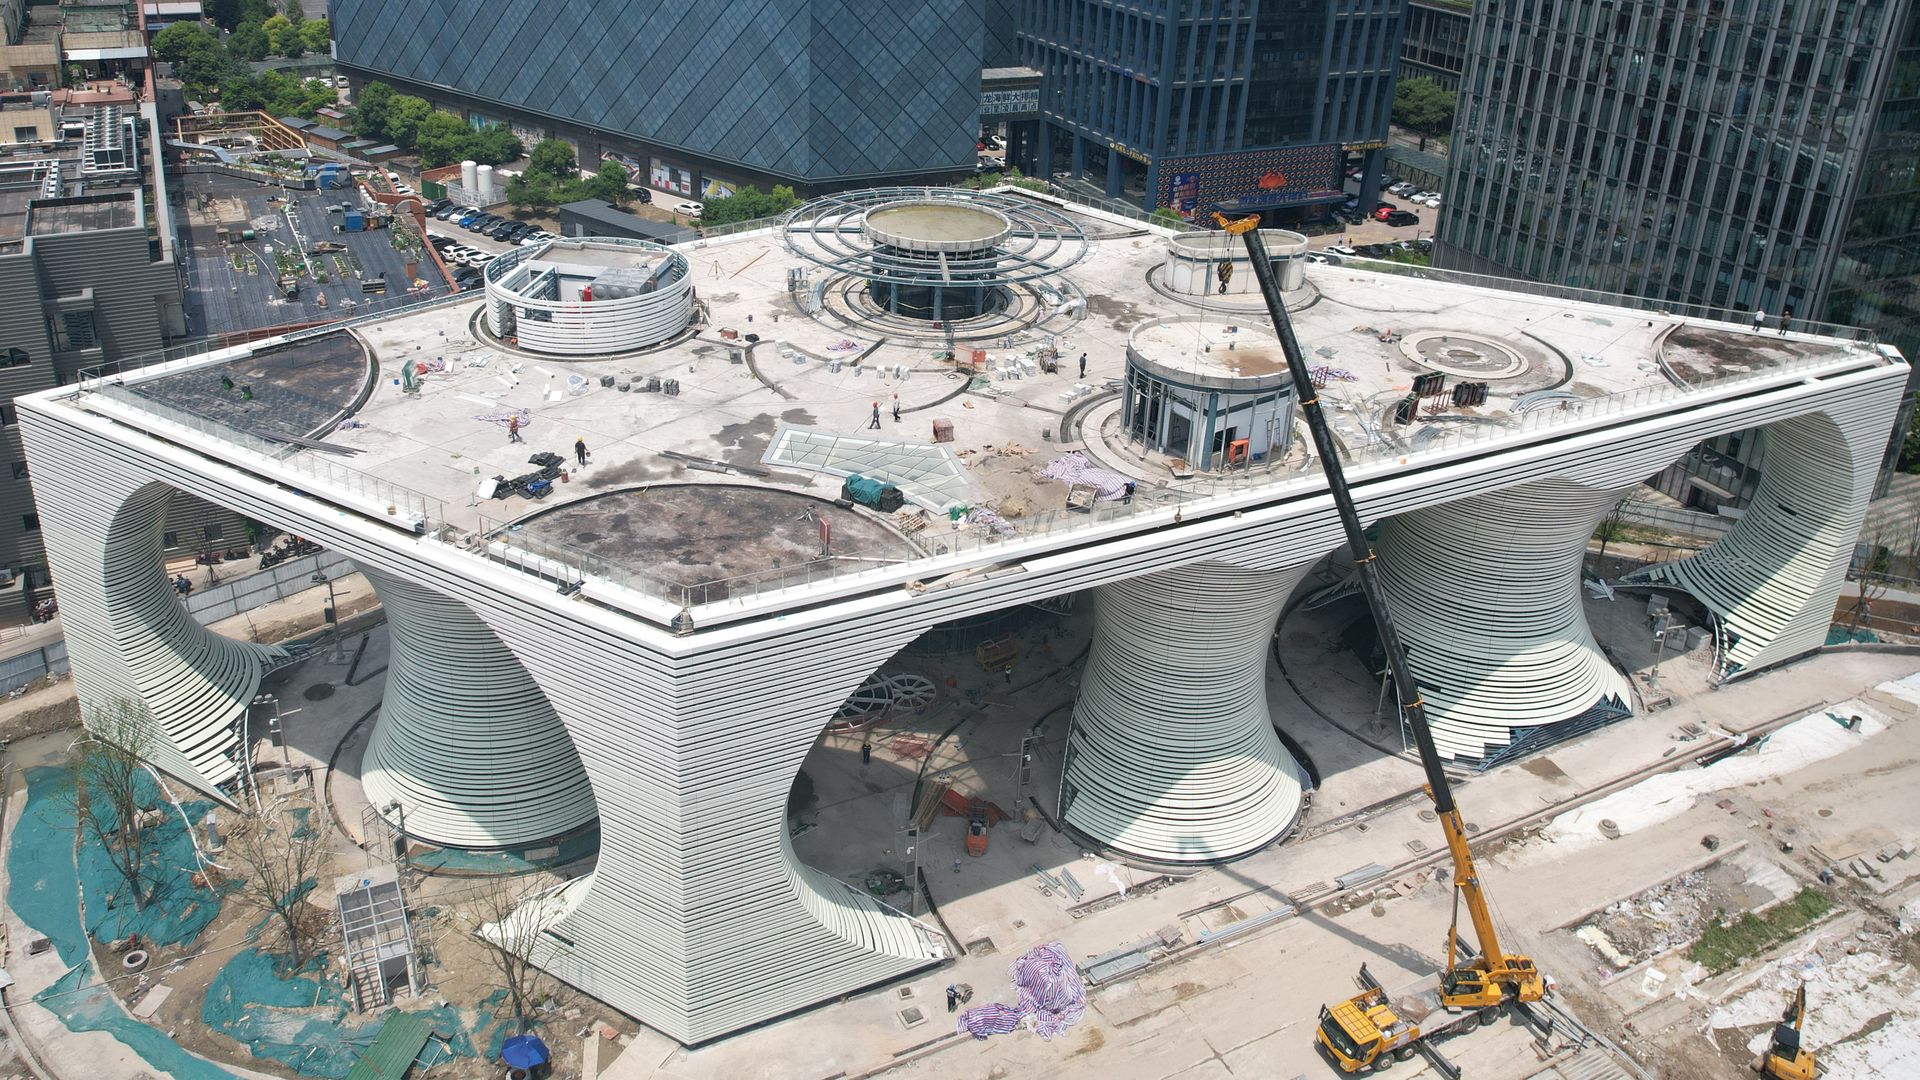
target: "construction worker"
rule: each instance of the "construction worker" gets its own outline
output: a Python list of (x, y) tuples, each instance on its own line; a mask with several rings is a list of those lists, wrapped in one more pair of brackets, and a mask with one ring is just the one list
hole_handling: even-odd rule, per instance
[(508, 440), (510, 444), (524, 442), (520, 432), (520, 418), (516, 415), (510, 418), (508, 428)]
[(882, 426), (881, 421), (880, 404), (876, 401), (872, 403), (872, 410), (868, 429), (879, 430)]
[(583, 438), (577, 438), (574, 449), (576, 458), (580, 467), (583, 468), (588, 464), (588, 450)]

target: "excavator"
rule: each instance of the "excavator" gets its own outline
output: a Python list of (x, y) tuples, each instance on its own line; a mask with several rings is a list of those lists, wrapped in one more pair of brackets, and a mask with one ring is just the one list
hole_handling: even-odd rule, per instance
[(1818, 1074), (1815, 1055), (1801, 1047), (1801, 1036), (1806, 1013), (1806, 990), (1802, 983), (1779, 1024), (1774, 1027), (1769, 1049), (1752, 1063), (1753, 1070), (1768, 1080), (1815, 1080)]
[[(1285, 354), (1301, 412), (1306, 421), (1341, 520), (1362, 589), (1378, 631), (1402, 713), (1414, 737), (1427, 782), (1426, 788), (1446, 840), (1455, 887), (1454, 916), (1446, 938), (1446, 964), (1436, 988), (1401, 1001), (1390, 1000), (1384, 988), (1362, 967), (1363, 993), (1321, 1009), (1316, 1041), (1342, 1072), (1382, 1071), (1415, 1055), (1423, 1041), (1472, 1023), (1490, 1024), (1507, 1001), (1539, 1002), (1547, 992), (1546, 980), (1530, 959), (1503, 949), (1469, 845), (1462, 819), (1425, 715), (1424, 704), (1382, 589), (1376, 561), (1347, 484), (1339, 450), (1319, 402), (1307, 362), (1291, 324), (1256, 217), (1235, 221), (1216, 213), (1215, 220), (1224, 231), (1243, 239), (1270, 317)], [(1459, 909), (1464, 904), (1479, 944), (1478, 954), (1470, 954), (1458, 937)]]

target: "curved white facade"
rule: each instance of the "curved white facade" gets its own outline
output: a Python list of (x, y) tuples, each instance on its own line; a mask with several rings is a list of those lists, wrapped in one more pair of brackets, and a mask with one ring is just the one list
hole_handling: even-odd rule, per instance
[[(1259, 294), (1259, 289), (1246, 248), (1238, 237), (1212, 229), (1179, 233), (1168, 238), (1165, 260), (1161, 267), (1162, 281), (1172, 292), (1197, 298), (1214, 295)], [(1261, 234), (1274, 261), (1277, 280), (1283, 291), (1293, 291), (1303, 287), (1305, 260), (1309, 245), (1306, 236), (1288, 230), (1262, 229)], [(1232, 267), (1224, 287), (1219, 280), (1219, 267), (1224, 264)]]
[(1723, 621), (1716, 647), (1718, 668), (1726, 676), (1786, 660), (1824, 645), (1869, 499), (1884, 439), (1873, 429), (1837, 423), (1828, 415), (1816, 414), (1784, 420), (1759, 430), (1765, 447), (1764, 468), (1748, 511), (1723, 538), (1695, 557), (1655, 566), (1629, 576), (1629, 582), (1675, 586), (1689, 592)]
[(1095, 634), (1068, 736), (1059, 806), (1063, 821), (1110, 848), (1138, 858), (1171, 864), (1235, 859), (1269, 844), (1291, 827), (1301, 807), (1302, 770), (1278, 738), (1268, 711), (1265, 682), (1268, 646), (1281, 610), (1307, 568), (1273, 571), (1209, 562), (1102, 585), (1095, 590)]
[[(674, 603), (590, 567), (567, 593), (533, 567), (493, 560), (433, 519), (418, 533), (371, 477), (328, 456), (259, 446), (211, 424), (187, 424), (133, 397), (67, 388), (16, 398), (53, 572), (69, 624), (77, 689), (90, 710), (128, 693), (166, 701), (170, 690), (134, 672), (183, 670), (203, 685), (182, 736), (228, 731), (249, 693), (252, 663), (171, 620), (151, 596), (164, 586), (120, 509), (147, 484), (184, 490), (311, 539), (364, 567), (465, 606), (518, 661), (564, 726), (594, 793), (602, 840), (594, 875), (573, 886), (540, 941), (539, 963), (554, 975), (681, 1042), (699, 1043), (926, 967), (940, 951), (937, 936), (796, 862), (788, 838), (786, 799), (807, 753), (846, 698), (876, 669), (927, 628), (1066, 593), (1114, 586), (1099, 671), (1090, 669), (1073, 767), (1087, 781), (1067, 812), (1081, 831), (1140, 829), (1120, 839), (1194, 860), (1255, 848), (1285, 829), (1298, 803), (1285, 797), (1292, 772), (1252, 694), (1287, 581), (1341, 542), (1341, 528), (1317, 473), (1287, 471), (1195, 491), (1186, 501), (1099, 508), (1067, 530), (1027, 533), (710, 602)], [(1348, 472), (1362, 521), (1377, 522), (1558, 477), (1599, 490), (1635, 483), (1715, 435), (1788, 421), (1778, 439), (1829, 460), (1779, 468), (1806, 474), (1781, 501), (1810, 522), (1799, 532), (1754, 513), (1740, 528), (1757, 532), (1686, 567), (1760, 659), (1800, 645), (1830, 617), (1873, 469), (1910, 371), (1897, 357), (1853, 350), (1719, 384), (1654, 391), (1459, 441), (1358, 456)], [(1232, 819), (1190, 804), (1177, 828), (1115, 809), (1149, 783), (1172, 797), (1203, 789), (1243, 803)], [(1195, 650), (1210, 686), (1190, 686), (1183, 666), (1141, 652), (1153, 632), (1159, 652)], [(155, 762), (205, 785), (208, 779), (171, 738)], [(1849, 469), (1830, 512), (1811, 514), (1819, 483)], [(1159, 770), (1129, 790), (1102, 757)], [(1189, 712), (1141, 716), (1141, 701), (1165, 699)], [(444, 509), (464, 529), (473, 521), (462, 497)], [(1158, 761), (1128, 743), (1160, 747)]]
[(1400, 515), (1383, 523), (1376, 548), (1379, 572), (1396, 622), (1404, 636), (1438, 747), (1445, 756), (1475, 760), (1493, 757), (1533, 730), (1598, 714), (1616, 718), (1630, 712), (1630, 686), (1598, 648), (1583, 614), (1580, 579), (1588, 538), (1626, 490), (1590, 487), (1552, 478)]
[(362, 568), (384, 607), (391, 635), (390, 660), (380, 715), (364, 758), (360, 775), (368, 802), (380, 811), (397, 801), (405, 812), (386, 816), (410, 835), (439, 845), (474, 848), (510, 847), (553, 837), (589, 824), (596, 815), (593, 792), (567, 731), (541, 690), (495, 633), (463, 604), (395, 576)]
[(657, 345), (681, 334), (692, 321), (694, 288), (686, 258), (662, 245), (634, 239), (590, 238), (557, 239), (535, 247), (512, 249), (488, 263), (484, 274), (487, 320), (493, 333), (520, 348), (561, 357), (590, 357), (621, 353)]
[(149, 755), (158, 766), (221, 798), (241, 772), (242, 725), (248, 706), (259, 690), (265, 659), (285, 655), (282, 650), (229, 639), (200, 626), (186, 611), (163, 568), (165, 518), (175, 487), (85, 467), (70, 473), (36, 477), (36, 491), (49, 493), (50, 505), (40, 508), (43, 535), (59, 569), (59, 598), (77, 690), (88, 714), (116, 709), (121, 702), (143, 703), (152, 722)]

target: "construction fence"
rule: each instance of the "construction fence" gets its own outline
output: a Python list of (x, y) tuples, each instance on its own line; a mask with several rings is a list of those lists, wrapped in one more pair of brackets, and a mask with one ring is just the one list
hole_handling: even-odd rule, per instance
[(311, 580), (317, 572), (334, 579), (358, 572), (349, 559), (336, 553), (323, 551), (313, 555), (305, 556), (211, 587), (196, 590), (185, 599), (188, 611), (201, 625), (210, 625), (318, 586)]

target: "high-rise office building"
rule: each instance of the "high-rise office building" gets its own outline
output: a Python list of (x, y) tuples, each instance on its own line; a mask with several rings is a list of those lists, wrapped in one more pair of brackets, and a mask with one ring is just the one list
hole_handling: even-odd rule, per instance
[(581, 161), (618, 160), (655, 189), (692, 198), (723, 197), (745, 184), (786, 184), (810, 192), (881, 181), (935, 181), (974, 171), (986, 19), (992, 13), (1003, 53), (1010, 32), (1005, 0), (932, 0), (907, 6), (835, 0), (695, 0), (670, 6), (636, 0), (568, 0), (505, 6), (480, 0), (334, 0), (330, 5), (337, 63), (354, 81), (381, 80), (481, 123), (504, 123), (529, 143), (549, 136), (571, 141)]
[(1377, 177), (1391, 108), (1406, 0), (1225, 0), (1143, 3), (1114, 0), (1030, 0), (1020, 25), (1021, 61), (1043, 75), (1038, 114), (1031, 122), (1010, 125), (1010, 159), (1026, 169), (1066, 179), (1145, 208), (1170, 206), (1186, 215), (1216, 208), (1232, 213), (1296, 209), (1343, 200), (1342, 170), (1348, 151), (1366, 151), (1366, 172)]
[(1908, 0), (1879, 0), (1818, 4), (1789, 0), (1742, 0), (1710, 13), (1680, 0), (1614, 4), (1548, 0), (1484, 0), (1474, 21), (1435, 253), (1440, 266), (1667, 299), (1674, 302), (1885, 327), (1908, 322), (1895, 299), (1910, 289), (1911, 258), (1895, 257), (1915, 225), (1913, 76), (1895, 72), (1913, 34)]

